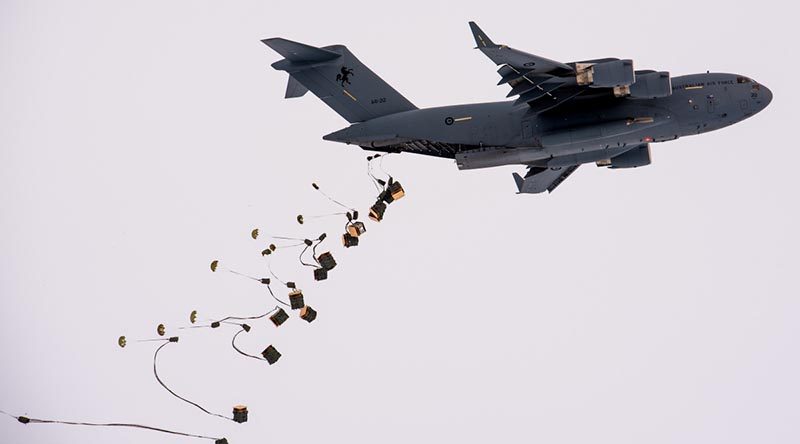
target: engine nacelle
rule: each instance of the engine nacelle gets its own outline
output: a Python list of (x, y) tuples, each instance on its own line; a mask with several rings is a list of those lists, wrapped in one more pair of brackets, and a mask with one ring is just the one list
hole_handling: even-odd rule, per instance
[(618, 60), (596, 63), (576, 63), (576, 79), (578, 85), (586, 85), (599, 88), (609, 88), (629, 86), (635, 82), (635, 75), (632, 60), (627, 59), (625, 60)]
[(630, 97), (635, 98), (649, 99), (654, 98), (669, 97), (672, 93), (671, 80), (669, 72), (649, 72), (636, 75), (636, 80), (629, 88), (629, 93)]
[(605, 164), (610, 168), (616, 169), (619, 168), (634, 168), (649, 165), (651, 162), (650, 144), (643, 144), (611, 159)]

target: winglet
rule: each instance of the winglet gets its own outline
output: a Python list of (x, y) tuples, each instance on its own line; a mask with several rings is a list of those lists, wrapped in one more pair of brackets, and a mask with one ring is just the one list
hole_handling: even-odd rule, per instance
[(474, 21), (470, 21), (469, 25), (473, 34), (477, 47), (477, 48), (490, 47), (496, 46), (495, 44), (483, 31)]

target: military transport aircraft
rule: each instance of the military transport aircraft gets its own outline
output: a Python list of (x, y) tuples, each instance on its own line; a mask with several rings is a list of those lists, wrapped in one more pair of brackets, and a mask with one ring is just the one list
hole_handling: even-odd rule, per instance
[(635, 70), (632, 60), (609, 58), (562, 63), (494, 43), (474, 22), (469, 22), (477, 48), (499, 67), (500, 84), (512, 87), (507, 97), (517, 96), (515, 100), (419, 109), (364, 65), (344, 46), (336, 45), (319, 48), (279, 38), (264, 39), (264, 43), (284, 57), (271, 67), (290, 73), (285, 98), (300, 97), (310, 90), (349, 122), (351, 126), (327, 135), (322, 139), (358, 145), (363, 149), (386, 152), (407, 152), (455, 159), (458, 169), (473, 169), (521, 163), (529, 168), (526, 175), (513, 174), (520, 193), (551, 192), (582, 164), (591, 162), (611, 168), (632, 168), (651, 164), (650, 144), (715, 130), (743, 120), (764, 109), (771, 102), (772, 94), (768, 88), (743, 75), (708, 72), (671, 78), (666, 71)]

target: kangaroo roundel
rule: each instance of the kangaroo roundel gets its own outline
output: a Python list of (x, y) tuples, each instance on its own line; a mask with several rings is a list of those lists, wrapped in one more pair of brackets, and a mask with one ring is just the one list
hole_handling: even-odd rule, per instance
[(340, 73), (336, 77), (336, 81), (340, 83), (343, 87), (347, 84), (350, 85), (350, 76), (353, 75), (353, 70), (346, 67), (347, 66), (342, 66)]

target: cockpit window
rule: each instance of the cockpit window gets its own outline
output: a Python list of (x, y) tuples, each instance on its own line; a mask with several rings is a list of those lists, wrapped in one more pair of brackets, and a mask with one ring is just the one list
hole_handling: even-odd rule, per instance
[(744, 83), (751, 83), (752, 81), (752, 80), (746, 77), (742, 76), (738, 76), (737, 79), (737, 83), (741, 84)]

